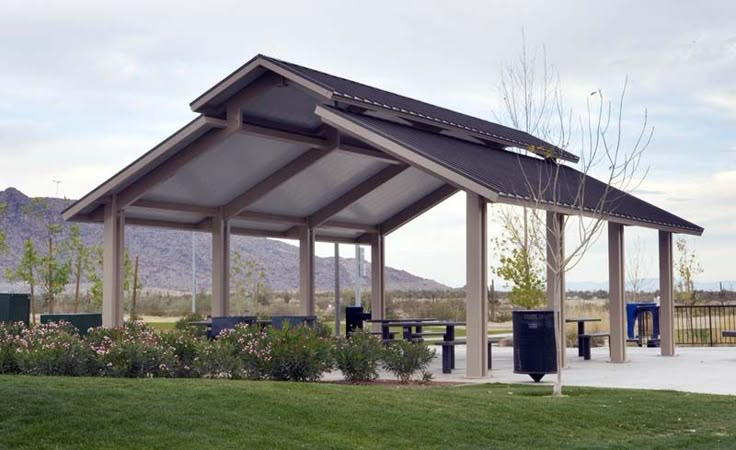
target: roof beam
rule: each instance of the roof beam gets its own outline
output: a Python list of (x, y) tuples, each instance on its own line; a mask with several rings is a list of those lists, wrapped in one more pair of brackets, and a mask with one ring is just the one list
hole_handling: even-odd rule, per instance
[[(301, 144), (316, 148), (329, 148), (331, 144), (329, 140), (319, 135), (296, 131), (280, 128), (274, 124), (265, 125), (248, 122), (246, 118), (239, 130), (243, 134), (255, 136), (291, 144)], [(340, 142), (337, 146), (336, 151), (360, 155), (380, 160), (390, 164), (401, 164), (398, 160), (389, 155), (374, 149), (362, 146), (347, 144)]]
[(154, 209), (178, 212), (182, 212), (199, 214), (210, 217), (214, 216), (217, 212), (217, 208), (202, 206), (185, 204), (172, 202), (151, 200), (139, 199), (130, 206), (150, 209)]
[(384, 168), (375, 175), (362, 182), (347, 192), (309, 216), (308, 222), (313, 228), (321, 225), (338, 213), (406, 170), (409, 168), (403, 165), (399, 166), (394, 165)]
[(386, 235), (394, 231), (432, 208), (456, 193), (458, 189), (451, 185), (445, 184), (410, 205), (386, 220), (379, 226), (380, 232)]
[(293, 160), (286, 164), (275, 172), (259, 182), (243, 193), (222, 207), (224, 216), (230, 218), (237, 215), (249, 206), (272, 191), (283, 183), (304, 170), (328, 154), (332, 149), (312, 148)]

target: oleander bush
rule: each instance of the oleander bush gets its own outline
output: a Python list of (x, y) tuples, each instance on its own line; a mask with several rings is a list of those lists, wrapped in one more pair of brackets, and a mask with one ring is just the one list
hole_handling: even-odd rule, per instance
[(268, 333), (271, 343), (270, 379), (289, 381), (317, 381), (324, 372), (328, 372), (333, 368), (332, 339), (326, 336), (323, 330), (318, 327), (298, 326), (292, 328), (287, 325), (280, 329), (269, 328)]
[(427, 381), (431, 378), (431, 374), (427, 370), (434, 356), (434, 352), (426, 345), (422, 343), (399, 340), (392, 343), (385, 348), (383, 358), (383, 368), (395, 375), (401, 383), (408, 383), (415, 374), (420, 373), (423, 381)]
[(379, 364), (406, 383), (418, 372), (425, 373), (434, 353), (425, 346), (399, 341), (384, 348), (381, 341), (366, 331), (356, 331), (350, 339), (331, 337), (329, 327), (294, 326), (277, 329), (241, 324), (230, 330), (224, 330), (214, 341), (201, 336), (198, 329), (184, 326), (168, 331), (157, 331), (141, 322), (132, 321), (119, 328), (93, 328), (83, 338), (71, 324), (61, 322), (27, 327), (21, 323), (0, 323), (0, 372), (35, 375), (100, 376), (136, 378), (157, 377), (195, 377), (260, 380), (317, 381), (336, 366), (341, 370), (346, 380), (352, 382), (369, 381), (377, 378)]
[(251, 326), (244, 324), (238, 324), (233, 330), (223, 330), (215, 340), (200, 342), (199, 353), (194, 361), (197, 372), (203, 377), (213, 378), (249, 379), (254, 380), (269, 378), (271, 364), (271, 338), (269, 333), (260, 330), (259, 326)]
[(375, 380), (378, 376), (378, 368), (384, 352), (381, 340), (366, 330), (357, 330), (351, 333), (350, 339), (344, 338), (337, 338), (335, 342), (334, 351), (334, 355), (336, 367), (341, 371), (346, 381), (353, 382), (365, 382)]
[(94, 355), (90, 347), (81, 340), (75, 327), (68, 323), (62, 322), (38, 325), (31, 328), (22, 328), (16, 336), (17, 345), (16, 352), (16, 363), (20, 373), (34, 375), (58, 375), (77, 376), (88, 375), (94, 367)]

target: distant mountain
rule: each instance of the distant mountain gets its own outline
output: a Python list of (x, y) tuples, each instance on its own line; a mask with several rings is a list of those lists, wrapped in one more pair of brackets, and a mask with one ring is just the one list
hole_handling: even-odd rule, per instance
[[(126, 245), (133, 256), (139, 256), (141, 279), (145, 289), (162, 289), (176, 291), (188, 291), (191, 285), (192, 261), (192, 233), (185, 231), (126, 226)], [(231, 243), (232, 251), (237, 251), (245, 258), (252, 258), (265, 268), (270, 286), (276, 290), (298, 290), (298, 247), (276, 240), (261, 238), (233, 236)], [(5, 213), (0, 219), (0, 226), (7, 234), (9, 255), (0, 255), (0, 276), (5, 272), (5, 268), (14, 266), (23, 248), (23, 242), (30, 237), (40, 248), (46, 231), (44, 225), (28, 217), (23, 211), (32, 199), (12, 187), (0, 192), (0, 202), (6, 205)], [(393, 290), (445, 290), (450, 288), (435, 281), (416, 276), (402, 270), (386, 267), (387, 288)], [(209, 290), (211, 283), (211, 241), (208, 233), (194, 233), (195, 256), (197, 271), (197, 281), (199, 289)], [(315, 282), (318, 290), (331, 290), (334, 286), (334, 258), (317, 258), (315, 262)], [(102, 226), (95, 224), (80, 224), (83, 240), (87, 245), (102, 244)], [(348, 288), (354, 286), (354, 259), (340, 257), (340, 270), (341, 286)], [(72, 201), (53, 198), (44, 198), (49, 210), (47, 219), (62, 224), (61, 211)], [(370, 264), (368, 264), (367, 276), (362, 278), (362, 286), (370, 286)], [(64, 224), (64, 233), (68, 232), (69, 224)]]

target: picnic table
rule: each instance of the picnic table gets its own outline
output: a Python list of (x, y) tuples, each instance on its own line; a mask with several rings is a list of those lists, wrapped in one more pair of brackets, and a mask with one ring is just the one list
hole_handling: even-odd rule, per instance
[(723, 330), (722, 333), (722, 337), (736, 337), (736, 330)]
[(585, 346), (583, 340), (584, 340), (583, 336), (585, 335), (585, 322), (599, 322), (602, 320), (599, 318), (590, 318), (584, 317), (582, 318), (566, 318), (565, 321), (567, 323), (577, 323), (578, 347), (578, 356), (584, 356), (584, 348)]
[[(455, 327), (459, 325), (465, 325), (465, 322), (455, 322), (445, 321), (434, 318), (421, 318), (417, 319), (375, 319), (367, 321), (373, 323), (379, 323), (381, 327), (381, 336), (384, 341), (391, 340), (391, 328), (402, 328), (403, 331), (402, 336), (404, 340), (412, 341), (421, 339), (425, 336), (442, 336), (446, 340), (454, 340), (455, 331)], [(424, 326), (445, 326), (445, 333), (438, 332), (434, 333), (424, 331)]]

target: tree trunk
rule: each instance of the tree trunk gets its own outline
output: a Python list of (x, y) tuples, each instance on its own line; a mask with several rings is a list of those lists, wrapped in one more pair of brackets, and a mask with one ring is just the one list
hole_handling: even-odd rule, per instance
[(74, 313), (78, 313), (79, 301), (80, 292), (81, 272), (81, 265), (82, 261), (80, 256), (77, 261), (76, 274), (75, 294), (74, 309)]
[(130, 320), (136, 320), (137, 318), (136, 308), (137, 300), (138, 274), (139, 258), (140, 257), (136, 256), (135, 260), (133, 280), (132, 293), (131, 305)]
[(48, 265), (47, 296), (48, 309), (50, 314), (54, 314), (54, 301), (52, 292), (53, 286), (53, 246), (52, 239), (53, 238), (49, 237), (48, 242), (48, 259), (49, 257)]

